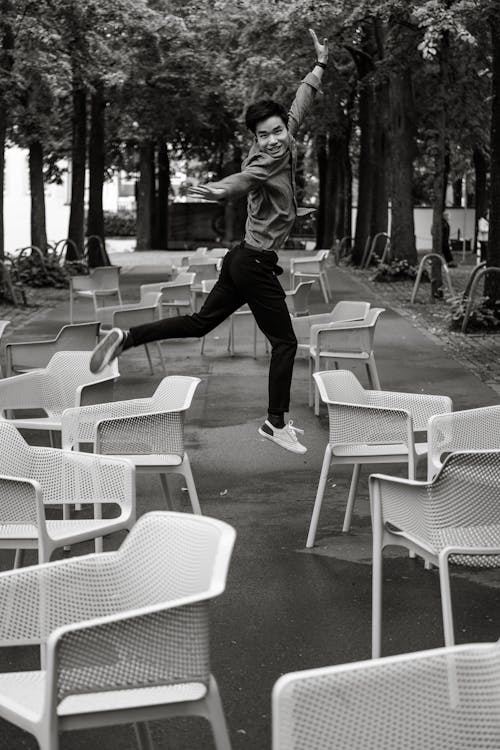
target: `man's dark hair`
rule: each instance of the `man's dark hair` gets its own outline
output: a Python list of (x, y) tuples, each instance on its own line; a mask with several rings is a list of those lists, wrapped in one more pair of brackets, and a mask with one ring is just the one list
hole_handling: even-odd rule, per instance
[(277, 116), (281, 118), (285, 126), (287, 125), (288, 117), (288, 113), (285, 107), (276, 101), (270, 99), (266, 99), (255, 102), (248, 106), (245, 115), (245, 123), (249, 130), (250, 130), (255, 134), (258, 123), (273, 116)]

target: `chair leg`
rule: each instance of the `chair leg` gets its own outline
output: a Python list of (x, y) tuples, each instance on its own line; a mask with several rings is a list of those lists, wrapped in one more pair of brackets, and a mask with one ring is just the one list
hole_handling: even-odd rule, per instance
[(310, 524), (308, 535), (306, 543), (306, 548), (310, 548), (314, 546), (317, 527), (327, 480), (331, 461), (331, 449), (329, 443), (325, 450), (323, 462), (318, 486), (312, 514)]
[(163, 374), (166, 375), (167, 373), (165, 362), (161, 346), (159, 342), (156, 342), (157, 351), (159, 356), (160, 361), (162, 366)]
[(379, 658), (381, 654), (382, 628), (382, 600), (383, 570), (383, 552), (382, 541), (374, 532), (373, 543), (372, 566), (372, 658)]
[(216, 750), (231, 750), (231, 744), (227, 725), (219, 692), (217, 684), (214, 677), (210, 675), (210, 680), (208, 693), (206, 699), (208, 710), (208, 716), (211, 726)]
[(451, 596), (450, 579), (448, 565), (448, 556), (443, 555), (440, 560), (439, 569), (439, 575), (441, 595), (442, 613), (443, 622), (444, 642), (446, 647), (453, 646), (455, 641), (454, 634), (453, 618)]
[(165, 473), (160, 473), (159, 475), (166, 504), (168, 510), (173, 511), (174, 509), (173, 503), (170, 491), (168, 486), (168, 482), (167, 477)]
[(138, 722), (134, 724), (135, 735), (136, 733), (137, 744), (140, 750), (154, 750), (154, 747), (148, 725), (146, 722)]
[(70, 319), (70, 323), (74, 323), (74, 299), (73, 294), (71, 288), (70, 291), (70, 316), (69, 314)]
[(13, 568), (15, 569), (19, 568), (23, 566), (25, 549), (20, 548), (15, 549), (15, 554)]
[(147, 344), (145, 344), (144, 347), (146, 354), (151, 375), (154, 375), (154, 370), (150, 352)]
[(184, 453), (183, 461), (181, 468), (183, 475), (185, 478), (193, 513), (201, 515), (202, 513), (192, 472), (188, 455)]
[(381, 387), (377, 369), (374, 357), (371, 354), (366, 366), (370, 383), (370, 387), (375, 390), (381, 390)]
[(326, 287), (324, 279), (322, 275), (321, 274), (318, 278), (323, 296), (325, 303), (329, 304), (329, 298), (328, 291)]
[(309, 356), (309, 379), (308, 377), (309, 384), (308, 403), (309, 407), (313, 407), (314, 391), (314, 380), (312, 376), (313, 370), (313, 363), (312, 358), (313, 357)]
[(351, 521), (357, 490), (361, 466), (360, 464), (354, 464), (350, 488), (346, 509), (342, 531), (347, 533), (350, 529)]

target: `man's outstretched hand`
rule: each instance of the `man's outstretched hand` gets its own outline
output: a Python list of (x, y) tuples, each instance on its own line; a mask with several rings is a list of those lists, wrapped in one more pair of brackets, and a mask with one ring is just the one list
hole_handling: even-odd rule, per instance
[(317, 61), (326, 64), (328, 60), (328, 41), (326, 37), (323, 40), (321, 44), (316, 34), (313, 29), (308, 29), (313, 42), (315, 48), (316, 56)]
[(196, 186), (188, 187), (187, 195), (188, 197), (197, 198), (202, 198), (206, 200), (212, 200), (216, 201), (222, 199), (224, 196), (224, 192), (223, 188), (214, 188), (208, 185), (200, 185)]

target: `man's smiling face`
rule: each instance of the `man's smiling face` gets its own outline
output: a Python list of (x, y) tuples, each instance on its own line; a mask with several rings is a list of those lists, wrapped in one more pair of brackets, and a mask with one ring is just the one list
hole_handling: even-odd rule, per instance
[(286, 152), (289, 144), (289, 139), (287, 127), (279, 115), (274, 115), (264, 120), (260, 121), (257, 125), (255, 133), (258, 145), (262, 151), (269, 154), (274, 157), (281, 156)]

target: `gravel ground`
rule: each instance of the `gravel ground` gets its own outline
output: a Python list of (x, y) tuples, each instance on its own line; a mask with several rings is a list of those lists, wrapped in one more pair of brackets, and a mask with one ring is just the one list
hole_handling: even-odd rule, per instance
[[(444, 300), (430, 301), (430, 283), (421, 283), (415, 304), (410, 303), (414, 280), (387, 282), (376, 282), (372, 280), (374, 269), (363, 271), (356, 269), (347, 269), (375, 296), (380, 304), (385, 304), (409, 320), (418, 328), (439, 342), (449, 351), (452, 356), (473, 372), (485, 383), (500, 393), (500, 332), (478, 332), (464, 333), (450, 330), (451, 308), (449, 296), (445, 290)], [(455, 294), (460, 293), (465, 287), (472, 269), (471, 265), (461, 265), (450, 270), (451, 279)]]

